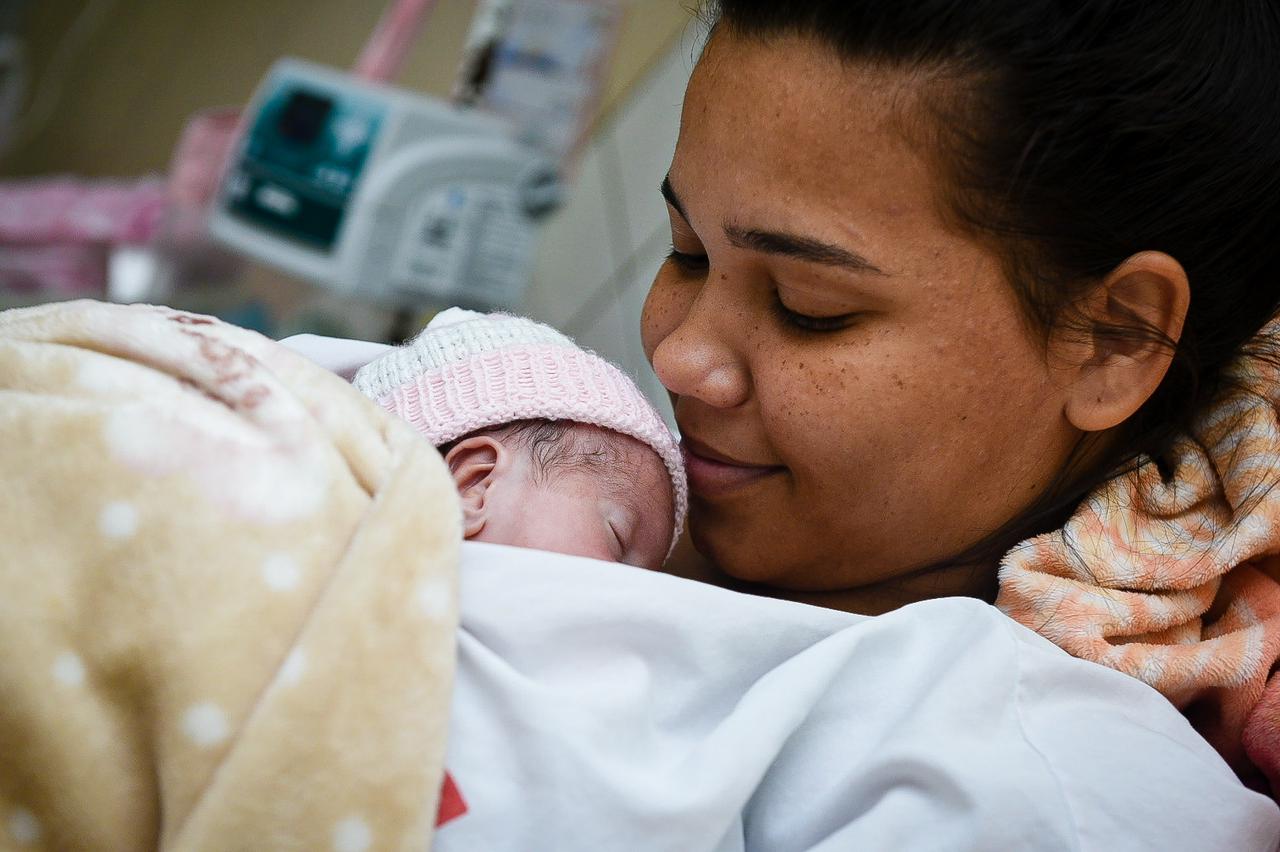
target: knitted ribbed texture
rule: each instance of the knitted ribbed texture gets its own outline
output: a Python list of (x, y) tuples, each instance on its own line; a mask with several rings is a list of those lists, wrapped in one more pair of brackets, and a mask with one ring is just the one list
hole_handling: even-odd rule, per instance
[(438, 315), (416, 339), (362, 368), (355, 376), (354, 386), (385, 409), (408, 421), (436, 447), (478, 430), (526, 419), (568, 420), (611, 430), (645, 442), (662, 458), (671, 479), (675, 508), (675, 541), (681, 533), (687, 505), (687, 484), (678, 442), (659, 415), (627, 375), (597, 355), (577, 346), (570, 338), (545, 325), (520, 317), (450, 309)]

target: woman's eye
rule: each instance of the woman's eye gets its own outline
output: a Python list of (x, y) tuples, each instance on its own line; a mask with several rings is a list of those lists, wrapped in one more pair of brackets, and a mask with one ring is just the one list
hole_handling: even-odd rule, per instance
[(779, 296), (775, 294), (774, 301), (775, 312), (784, 323), (799, 329), (812, 332), (832, 332), (844, 329), (851, 325), (857, 314), (851, 313), (828, 317), (817, 317), (796, 312), (786, 307)]
[(706, 271), (708, 267), (708, 257), (704, 254), (695, 254), (678, 251), (673, 246), (668, 255), (668, 261), (672, 262), (682, 271), (688, 273), (694, 273)]

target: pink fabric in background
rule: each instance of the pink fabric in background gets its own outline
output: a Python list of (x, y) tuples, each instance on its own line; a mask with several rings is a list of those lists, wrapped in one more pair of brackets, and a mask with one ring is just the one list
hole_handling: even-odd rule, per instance
[(397, 76), (420, 29), (433, 10), (438, 0), (392, 0), (363, 49), (352, 72), (355, 76), (377, 82), (389, 82)]
[(0, 182), (0, 245), (21, 244), (32, 245), (100, 243), (147, 244), (157, 232), (166, 204), (164, 180), (157, 177), (138, 180), (81, 180), (69, 177), (54, 177)]
[(187, 120), (170, 160), (166, 189), (169, 204), (164, 217), (158, 248), (173, 263), (179, 279), (198, 280), (206, 283), (227, 281), (234, 277), (243, 264), (243, 259), (213, 241), (208, 229), (209, 210), (217, 194), (227, 162), (236, 143), (241, 128), (242, 112), (241, 107), (228, 106), (199, 110)]
[(190, 117), (184, 127), (170, 162), (167, 189), (170, 200), (177, 204), (202, 207), (210, 203), (216, 193), (225, 162), (232, 148), (239, 129), (242, 110), (238, 107), (218, 107), (199, 111)]
[(105, 285), (108, 251), (104, 244), (85, 243), (37, 246), (13, 245), (0, 245), (0, 291), (21, 294), (44, 294), (58, 299), (101, 294)]
[(118, 244), (149, 244), (159, 230), (166, 205), (164, 182), (157, 177), (138, 180), (81, 180), (69, 177), (54, 177), (0, 182), (0, 290), (19, 293), (45, 294), (57, 298), (102, 294), (105, 287), (110, 246)]

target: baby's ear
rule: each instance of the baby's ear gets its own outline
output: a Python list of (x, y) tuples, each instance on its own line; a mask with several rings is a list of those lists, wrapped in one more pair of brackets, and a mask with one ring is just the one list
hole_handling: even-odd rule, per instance
[(459, 441), (450, 449), (445, 458), (461, 498), (464, 515), (464, 538), (470, 539), (480, 534), (486, 522), (487, 499), (489, 491), (508, 462), (508, 454), (503, 445), (492, 437), (482, 435), (469, 437)]

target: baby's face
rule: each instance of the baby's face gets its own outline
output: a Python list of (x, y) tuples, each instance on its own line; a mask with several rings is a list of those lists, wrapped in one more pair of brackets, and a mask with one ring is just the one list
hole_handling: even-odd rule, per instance
[(485, 528), (478, 539), (628, 564), (655, 570), (661, 567), (669, 548), (674, 527), (674, 507), (669, 476), (660, 457), (643, 442), (606, 430), (593, 428), (609, 461), (607, 469), (552, 469), (541, 477), (535, 476), (534, 463), (529, 451), (517, 451), (509, 474), (490, 492)]

